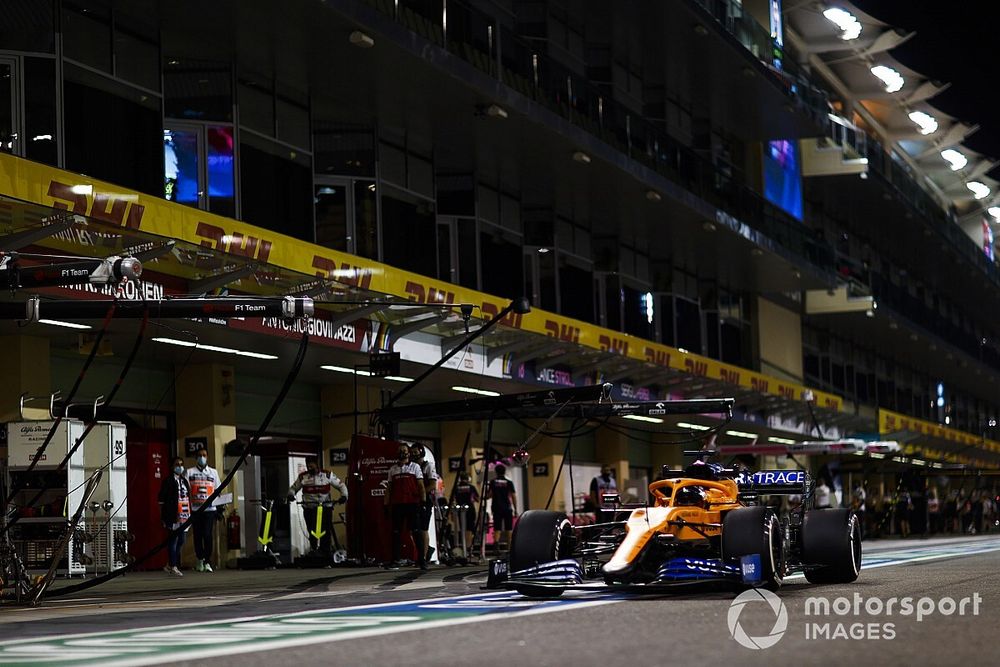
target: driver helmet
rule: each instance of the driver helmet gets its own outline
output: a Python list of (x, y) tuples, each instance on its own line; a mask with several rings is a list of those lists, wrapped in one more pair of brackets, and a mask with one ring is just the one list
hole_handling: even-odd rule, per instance
[(718, 481), (720, 478), (720, 474), (723, 468), (720, 464), (714, 463), (709, 463), (699, 460), (694, 462), (685, 469), (685, 476), (691, 478)]
[(706, 492), (702, 487), (694, 486), (685, 486), (674, 493), (674, 504), (678, 506), (705, 506)]

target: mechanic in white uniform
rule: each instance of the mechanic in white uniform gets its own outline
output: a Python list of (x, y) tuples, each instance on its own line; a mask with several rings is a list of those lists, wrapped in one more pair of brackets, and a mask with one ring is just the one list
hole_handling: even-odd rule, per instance
[(433, 514), (433, 508), (436, 500), (437, 484), (439, 477), (433, 464), (425, 458), (426, 454), (424, 445), (417, 443), (409, 444), (410, 452), (410, 460), (420, 466), (423, 476), (423, 482), (425, 497), (420, 510), (419, 525), (426, 550), (425, 558), (428, 562), (433, 555), (433, 550), (430, 546), (429, 537), (429, 529)]
[[(307, 469), (301, 473), (288, 490), (288, 500), (293, 501), (298, 491), (302, 490), (302, 503), (312, 553), (317, 551), (317, 542), (324, 553), (330, 553), (331, 545), (333, 502), (331, 491), (335, 486), (340, 494), (337, 504), (347, 503), (348, 490), (343, 481), (332, 473), (319, 469), (316, 458), (309, 458), (306, 463)], [(320, 530), (323, 534), (319, 542), (313, 533), (316, 529), (317, 510), (323, 506)]]

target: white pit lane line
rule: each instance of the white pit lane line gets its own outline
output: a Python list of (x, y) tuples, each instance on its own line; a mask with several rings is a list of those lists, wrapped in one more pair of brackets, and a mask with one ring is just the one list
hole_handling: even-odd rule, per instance
[[(570, 595), (558, 600), (530, 600), (507, 590), (487, 593), (267, 615), (185, 624), (147, 627), (129, 630), (66, 635), (0, 642), (0, 665), (7, 667), (42, 664), (115, 666), (120, 665), (148, 665), (257, 652), (404, 632), (480, 622), (514, 616), (533, 615), (617, 603), (621, 597), (603, 594), (598, 598)], [(198, 646), (202, 639), (216, 643), (211, 649)]]

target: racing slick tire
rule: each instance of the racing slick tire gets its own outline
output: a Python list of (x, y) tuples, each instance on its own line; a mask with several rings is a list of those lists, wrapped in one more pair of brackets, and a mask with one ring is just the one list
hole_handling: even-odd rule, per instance
[(857, 579), (861, 570), (862, 548), (860, 525), (857, 515), (853, 511), (846, 509), (822, 509), (805, 512), (802, 529), (802, 549), (803, 561), (807, 564), (823, 566), (804, 570), (805, 577), (810, 583), (819, 584), (850, 583)]
[(774, 589), (780, 586), (784, 577), (785, 566), (784, 545), (780, 524), (776, 515), (764, 507), (746, 507), (733, 510), (727, 513), (723, 520), (722, 539), (722, 555), (724, 560), (734, 561), (738, 564), (742, 556), (759, 554), (761, 562), (761, 586)]
[[(509, 555), (510, 572), (515, 573), (534, 566), (570, 557), (572, 550), (572, 527), (565, 513), (545, 510), (529, 510), (522, 514), (513, 530)], [(563, 589), (540, 586), (520, 586), (515, 589), (523, 595), (531, 597), (556, 597), (562, 594)]]

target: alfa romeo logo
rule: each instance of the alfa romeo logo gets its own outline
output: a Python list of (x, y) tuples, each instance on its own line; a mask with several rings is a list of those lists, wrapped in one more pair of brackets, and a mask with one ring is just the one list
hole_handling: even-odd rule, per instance
[[(770, 648), (780, 640), (787, 629), (788, 621), (788, 615), (785, 605), (777, 595), (766, 589), (748, 589), (735, 598), (731, 604), (727, 618), (729, 630), (733, 638), (742, 646), (754, 650)], [(749, 604), (753, 614), (762, 607), (758, 602), (764, 602), (775, 617), (775, 622), (768, 635), (756, 637), (749, 636), (740, 624), (740, 617), (743, 610)]]

